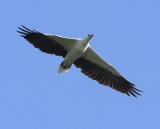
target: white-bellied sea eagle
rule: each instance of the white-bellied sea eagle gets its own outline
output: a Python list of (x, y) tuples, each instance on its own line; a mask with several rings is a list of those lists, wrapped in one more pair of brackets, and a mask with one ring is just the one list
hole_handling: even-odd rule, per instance
[(83, 73), (90, 78), (97, 81), (101, 84), (108, 86), (122, 93), (124, 93), (130, 96), (130, 94), (136, 97), (136, 95), (141, 95), (137, 92), (143, 92), (135, 88), (134, 84), (133, 84), (125, 79), (118, 71), (109, 64), (102, 59), (99, 55), (95, 53), (93, 49), (90, 47), (89, 42), (93, 36), (93, 34), (89, 34), (85, 37), (81, 39), (76, 39), (63, 37), (56, 35), (44, 34), (39, 32), (35, 30), (31, 30), (22, 25), (22, 27), (17, 27), (21, 30), (16, 32), (18, 32), (22, 34), (21, 36), (23, 37), (32, 44), (35, 48), (39, 48), (42, 52), (45, 52), (50, 54), (54, 54), (58, 56), (63, 56), (64, 60), (60, 65), (58, 69), (58, 71), (60, 74), (68, 71), (72, 64), (74, 64), (77, 68), (81, 68), (81, 72)]

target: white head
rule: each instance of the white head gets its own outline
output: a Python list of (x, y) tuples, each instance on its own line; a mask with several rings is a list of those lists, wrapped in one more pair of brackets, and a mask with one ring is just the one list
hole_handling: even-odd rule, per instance
[(88, 34), (87, 36), (91, 38), (95, 35), (92, 34)]
[(81, 39), (85, 42), (86, 45), (90, 43), (89, 42), (93, 36), (93, 34), (88, 34), (85, 38)]
[(93, 36), (93, 34), (89, 34), (83, 39), (90, 41)]

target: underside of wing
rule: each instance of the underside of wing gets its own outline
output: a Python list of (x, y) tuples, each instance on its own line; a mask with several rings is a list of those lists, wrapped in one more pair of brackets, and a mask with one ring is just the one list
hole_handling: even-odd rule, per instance
[(124, 93), (130, 96), (130, 94), (136, 97), (136, 93), (137, 95), (141, 95), (137, 92), (141, 92), (141, 91), (135, 88), (134, 84), (131, 83), (124, 78), (119, 72), (106, 62), (100, 57), (89, 47), (88, 48), (84, 54), (83, 53), (82, 57), (75, 61), (74, 64), (77, 68), (81, 68), (81, 72), (88, 76), (90, 78), (97, 81), (101, 84), (108, 86), (122, 93)]
[(74, 39), (69, 39), (62, 37), (54, 35), (50, 35), (44, 34), (34, 30), (31, 30), (22, 25), (22, 28), (19, 27), (20, 31), (16, 31), (22, 34), (24, 35), (20, 35), (23, 37), (32, 44), (33, 44), (34, 47), (38, 48), (43, 52), (45, 52), (51, 54), (56, 54), (54, 55), (65, 57), (70, 47), (72, 47), (72, 46), (76, 40)]

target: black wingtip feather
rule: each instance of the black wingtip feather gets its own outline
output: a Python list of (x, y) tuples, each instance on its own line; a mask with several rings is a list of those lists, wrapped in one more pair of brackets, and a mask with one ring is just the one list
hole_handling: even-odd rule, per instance
[(16, 32), (26, 35), (27, 33), (19, 31)]
[(23, 25), (21, 25), (22, 27), (32, 33), (35, 32), (29, 29)]

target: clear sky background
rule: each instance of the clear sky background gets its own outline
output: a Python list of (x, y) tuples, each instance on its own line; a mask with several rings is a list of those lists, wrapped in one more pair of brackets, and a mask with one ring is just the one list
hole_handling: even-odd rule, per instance
[[(160, 0), (42, 0), (0, 0), (0, 35), (1, 39), (0, 56), (0, 129), (160, 129), (160, 38)], [(101, 85), (85, 76), (77, 69), (73, 65), (67, 74), (58, 75), (57, 68), (63, 59), (54, 55), (45, 54), (35, 48), (20, 36), (16, 31), (21, 24), (31, 29), (37, 30), (43, 33), (53, 34), (75, 38), (82, 38), (91, 33), (95, 34), (90, 43), (90, 44), (95, 51), (104, 59), (111, 64), (127, 79), (136, 85), (137, 88), (143, 91), (142, 95), (137, 98), (131, 97)]]

